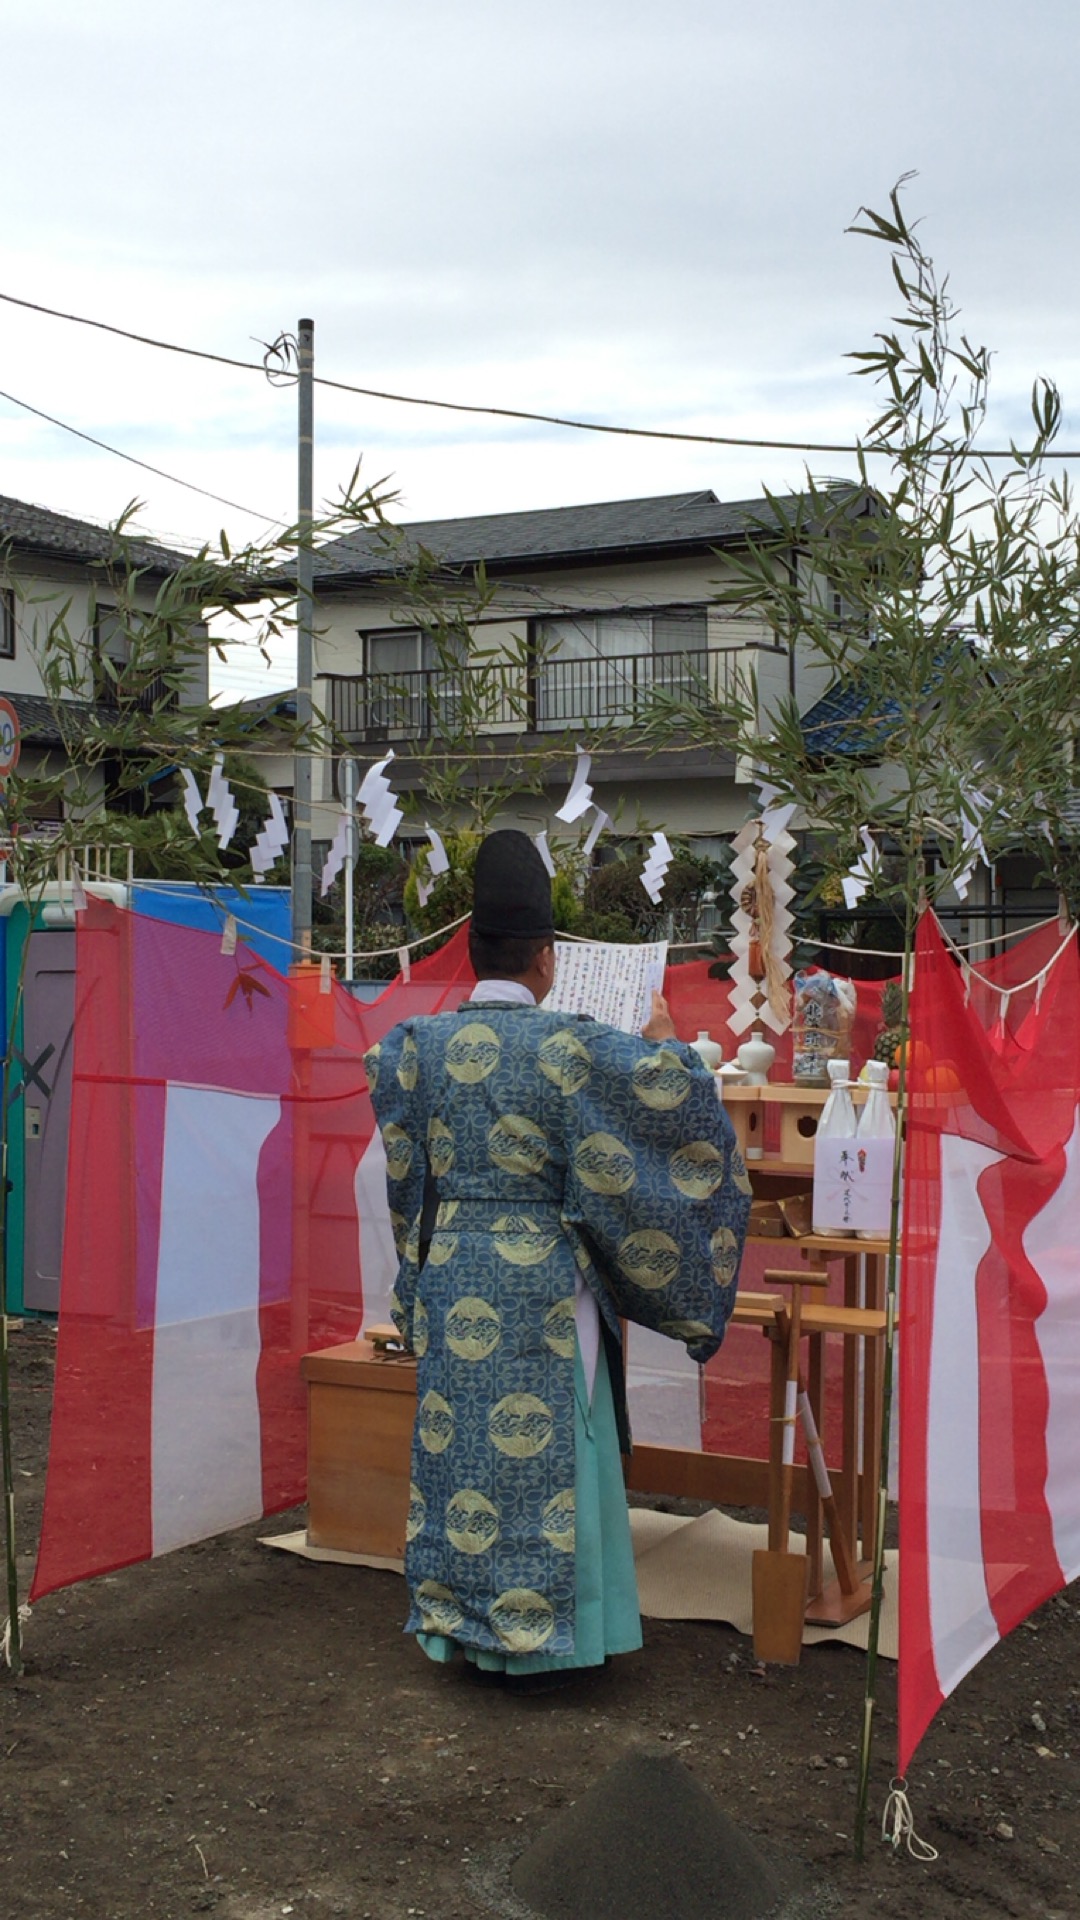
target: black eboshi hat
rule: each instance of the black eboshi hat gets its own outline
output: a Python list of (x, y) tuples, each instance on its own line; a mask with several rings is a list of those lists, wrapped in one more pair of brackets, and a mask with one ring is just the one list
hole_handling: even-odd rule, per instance
[(506, 828), (488, 835), (478, 850), (474, 874), (473, 931), (484, 937), (537, 938), (554, 935), (551, 879), (536, 846), (525, 832)]

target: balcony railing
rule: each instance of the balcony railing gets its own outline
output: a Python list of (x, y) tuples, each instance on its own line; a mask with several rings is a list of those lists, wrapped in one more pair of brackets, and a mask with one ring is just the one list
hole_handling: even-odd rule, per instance
[(100, 704), (115, 711), (132, 710), (147, 713), (162, 709), (173, 710), (179, 706), (178, 692), (163, 673), (142, 678), (138, 683), (122, 674), (116, 679), (96, 666), (93, 678), (94, 699)]
[(328, 689), (328, 720), (338, 735), (364, 741), (450, 737), (462, 732), (503, 733), (555, 731), (582, 726), (628, 725), (642, 718), (654, 695), (700, 703), (702, 696), (721, 701), (735, 690), (738, 665), (734, 651), (704, 649), (690, 652), (557, 659), (527, 667), (518, 661), (457, 669), (424, 669), (394, 674), (325, 676)]

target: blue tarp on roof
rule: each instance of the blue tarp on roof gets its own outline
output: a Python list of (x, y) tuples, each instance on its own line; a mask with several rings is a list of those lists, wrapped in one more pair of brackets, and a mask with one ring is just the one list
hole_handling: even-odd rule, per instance
[(291, 891), (288, 887), (265, 886), (252, 888), (245, 897), (231, 886), (202, 891), (187, 882), (135, 882), (131, 897), (133, 910), (149, 917), (192, 928), (220, 932), (229, 914), (236, 918), (240, 940), (281, 973), (288, 973), (291, 956)]

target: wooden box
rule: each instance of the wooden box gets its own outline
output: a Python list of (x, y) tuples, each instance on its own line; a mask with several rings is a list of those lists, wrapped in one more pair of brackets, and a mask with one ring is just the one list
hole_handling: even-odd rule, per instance
[(359, 1340), (304, 1356), (301, 1372), (308, 1385), (308, 1544), (312, 1546), (394, 1560), (403, 1558), (409, 1502), (411, 1444), (416, 1402), (416, 1363), (412, 1357), (377, 1357), (369, 1341)]
[(760, 1159), (762, 1155), (764, 1115), (761, 1096), (763, 1091), (760, 1087), (738, 1085), (726, 1087), (723, 1094), (724, 1105), (732, 1124), (738, 1149), (744, 1161)]
[(781, 1158), (786, 1164), (813, 1167), (815, 1138), (827, 1095), (826, 1091), (792, 1089), (796, 1097), (785, 1101), (781, 1109), (781, 1129), (780, 1152)]

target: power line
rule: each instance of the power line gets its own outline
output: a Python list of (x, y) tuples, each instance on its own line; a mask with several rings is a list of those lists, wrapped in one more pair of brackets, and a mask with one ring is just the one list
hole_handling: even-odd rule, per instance
[[(887, 456), (888, 450), (844, 443), (755, 438), (628, 426), (510, 407), (460, 402), (375, 389), (315, 374), (315, 384), (330, 389), (391, 403), (558, 427), (575, 431), (662, 441), (772, 451)], [(143, 335), (103, 321), (58, 310), (0, 291), (0, 301), (45, 315), (92, 328), (146, 346), (232, 368), (266, 374), (266, 361), (252, 362)], [(978, 459), (1015, 459), (1015, 448), (978, 450)], [(1053, 449), (1053, 458), (1064, 460), (1080, 459), (1080, 449)]]
[(0, 390), (0, 398), (66, 432), (88, 443), (173, 484), (179, 486), (232, 509), (259, 519), (272, 527), (283, 523), (253, 509), (249, 508), (172, 474), (110, 445), (92, 435), (61, 420), (5, 391)]

